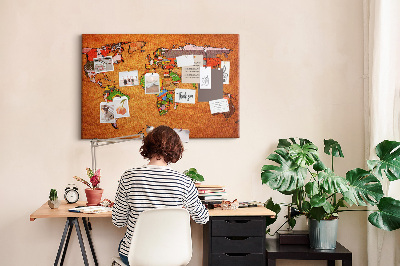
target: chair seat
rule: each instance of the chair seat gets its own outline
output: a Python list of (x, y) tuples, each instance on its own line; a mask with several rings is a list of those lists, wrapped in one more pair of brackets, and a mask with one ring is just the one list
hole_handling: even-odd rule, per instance
[(126, 264), (124, 264), (120, 258), (121, 257), (113, 257), (112, 266), (126, 266)]

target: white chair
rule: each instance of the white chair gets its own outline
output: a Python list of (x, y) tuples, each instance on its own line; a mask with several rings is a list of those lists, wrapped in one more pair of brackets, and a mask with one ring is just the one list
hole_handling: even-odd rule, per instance
[[(192, 254), (192, 244), (190, 222), (190, 215), (185, 209), (179, 208), (164, 208), (162, 209), (154, 209), (145, 211), (140, 214), (136, 223), (134, 233), (131, 241), (131, 245), (128, 257), (130, 266), (177, 266), (186, 265), (190, 262)], [(113, 265), (125, 265), (118, 257), (114, 257)]]

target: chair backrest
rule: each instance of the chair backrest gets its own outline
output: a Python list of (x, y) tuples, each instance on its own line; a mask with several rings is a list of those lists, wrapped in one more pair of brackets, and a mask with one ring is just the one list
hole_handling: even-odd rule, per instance
[(154, 209), (145, 211), (140, 214), (136, 223), (134, 233), (132, 237), (130, 250), (128, 258), (130, 265), (137, 266), (175, 266), (186, 265), (190, 262), (192, 254), (192, 244), (190, 222), (190, 215), (185, 209), (179, 208), (165, 208), (161, 209)]

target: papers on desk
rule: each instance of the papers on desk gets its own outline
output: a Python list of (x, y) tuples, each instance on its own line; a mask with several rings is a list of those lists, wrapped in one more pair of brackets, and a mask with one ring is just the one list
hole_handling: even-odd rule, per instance
[(97, 206), (79, 206), (71, 209), (69, 209), (69, 212), (85, 213), (90, 214), (102, 213), (107, 212), (111, 212), (112, 210), (113, 209), (109, 207)]
[(198, 193), (200, 200), (205, 204), (211, 203), (214, 204), (219, 204), (224, 200), (226, 200), (226, 192), (224, 187), (223, 186), (215, 185), (197, 185)]

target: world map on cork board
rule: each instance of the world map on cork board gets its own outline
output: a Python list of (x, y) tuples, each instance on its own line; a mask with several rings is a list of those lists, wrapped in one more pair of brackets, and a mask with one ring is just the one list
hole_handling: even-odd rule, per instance
[(81, 135), (82, 139), (104, 139), (131, 135), (145, 132), (146, 128), (166, 125), (177, 130), (188, 132), (190, 138), (239, 138), (239, 34), (82, 34), (82, 86)]

